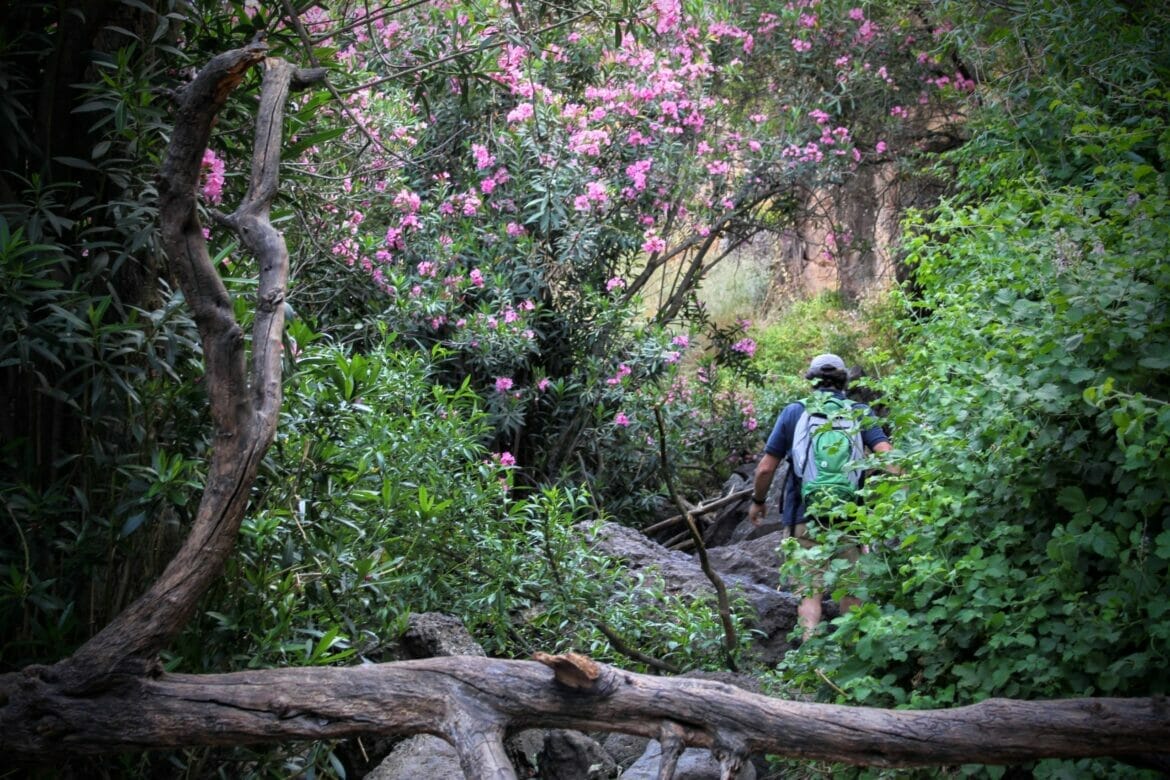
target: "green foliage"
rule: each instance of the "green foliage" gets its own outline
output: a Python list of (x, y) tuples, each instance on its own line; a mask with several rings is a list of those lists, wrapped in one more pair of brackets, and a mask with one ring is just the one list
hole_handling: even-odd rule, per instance
[[(845, 529), (873, 548), (847, 589), (866, 598), (866, 606), (840, 619), (831, 637), (813, 641), (784, 669), (789, 678), (820, 689), (819, 669), (831, 680), (841, 702), (934, 708), (995, 697), (1034, 698), (1163, 694), (1169, 689), (1170, 625), (1165, 604), (1170, 571), (1169, 363), (1170, 184), (1164, 112), (1147, 110), (1151, 71), (1134, 63), (1166, 46), (1161, 37), (1143, 34), (1113, 13), (1109, 32), (1145, 47), (1110, 60), (1107, 81), (1097, 62), (1087, 75), (1055, 65), (1014, 90), (1010, 113), (991, 106), (976, 117), (973, 141), (941, 161), (967, 189), (908, 222), (907, 250), (919, 294), (907, 299), (904, 365), (884, 384), (906, 476), (872, 483), (867, 508)], [(1106, 45), (1101, 30), (1087, 30), (1080, 20), (1089, 4), (1077, 4), (1078, 14), (1030, 17), (1021, 34), (1066, 35), (1093, 52)], [(1045, 777), (1069, 771), (1065, 764), (1043, 761), (1035, 770)], [(1093, 773), (1120, 773), (1095, 763)]]
[(868, 371), (877, 372), (884, 366), (871, 358), (874, 353), (866, 351), (878, 339), (889, 339), (879, 318), (870, 314), (877, 308), (877, 302), (867, 302), (864, 308), (846, 307), (837, 293), (823, 293), (815, 297), (793, 301), (756, 328), (757, 351), (755, 363), (768, 380), (761, 387), (760, 406), (778, 413), (786, 404), (803, 397), (809, 392), (809, 382), (803, 377), (813, 356), (828, 352), (840, 355), (848, 366), (862, 366)]
[[(657, 600), (619, 567), (588, 550), (578, 524), (594, 512), (586, 492), (554, 487), (513, 499), (513, 467), (506, 458), (483, 449), (489, 418), (467, 386), (451, 392), (433, 383), (433, 364), (415, 351), (394, 346), (359, 355), (334, 346), (309, 345), (297, 357), (278, 437), (259, 486), (258, 507), (244, 522), (236, 552), (203, 617), (193, 623), (170, 657), (169, 666), (183, 670), (338, 663), (357, 657), (383, 659), (412, 612), (441, 611), (458, 616), (494, 656), (585, 648), (600, 658), (616, 658), (597, 625), (603, 623), (683, 666), (710, 664), (717, 656), (721, 634), (710, 605), (661, 596), (657, 620), (638, 621)], [(302, 344), (313, 340), (301, 325)]]

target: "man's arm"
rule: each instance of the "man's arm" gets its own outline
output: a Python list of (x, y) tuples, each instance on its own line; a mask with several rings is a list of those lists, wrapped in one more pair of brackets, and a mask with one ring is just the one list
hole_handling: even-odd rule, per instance
[(749, 511), (748, 516), (753, 525), (759, 526), (766, 512), (766, 506), (767, 496), (781, 459), (773, 454), (765, 453), (757, 465), (754, 476), (752, 501)]
[[(876, 454), (879, 454), (892, 451), (893, 447), (887, 439), (874, 444), (871, 451)], [(903, 473), (901, 468), (896, 465), (891, 463), (887, 463), (882, 468), (891, 475), (900, 475)]]

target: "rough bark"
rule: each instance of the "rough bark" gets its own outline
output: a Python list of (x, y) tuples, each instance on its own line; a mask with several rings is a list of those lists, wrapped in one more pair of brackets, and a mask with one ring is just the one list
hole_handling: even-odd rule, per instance
[(709, 748), (736, 761), (757, 752), (879, 766), (1021, 762), (1041, 757), (1134, 756), (1170, 742), (1170, 702), (1163, 699), (1086, 699), (1034, 702), (990, 700), (972, 706), (940, 711), (900, 711), (783, 701), (710, 680), (654, 677), (622, 671), (579, 656), (541, 656), (541, 663), (463, 656), (341, 668), (280, 669), (216, 675), (175, 675), (124, 678), (114, 687), (84, 696), (65, 692), (54, 680), (51, 668), (35, 668), (0, 678), (0, 748), (7, 757), (26, 758), (63, 753), (92, 753), (190, 745), (231, 745), (297, 739), (331, 739), (369, 733), (404, 735), (425, 732), (445, 738), (457, 749), (468, 777), (512, 777), (501, 742), (505, 729), (536, 727), (616, 731)]
[(110, 674), (140, 674), (147, 671), (157, 654), (187, 624), (201, 596), (220, 573), (233, 547), (261, 458), (274, 437), (281, 400), (281, 341), (289, 260), (283, 237), (269, 222), (269, 210), (277, 191), (283, 112), (290, 87), (324, 77), (322, 72), (303, 72), (280, 60), (267, 60), (257, 118), (252, 172), (248, 192), (236, 213), (221, 219), (235, 229), (258, 260), (259, 292), (251, 346), (251, 373), (249, 377), (244, 333), (234, 318), (231, 299), (209, 255), (195, 206), (202, 159), (216, 115), (250, 68), (265, 60), (266, 46), (255, 44), (214, 57), (184, 90), (159, 181), (160, 228), (169, 262), (196, 320), (203, 345), (208, 393), (216, 438), (204, 490), (189, 537), (154, 585), (60, 667), (59, 677), (80, 688), (105, 684)]
[(10, 761), (37, 762), (61, 756), (184, 746), (219, 746), (372, 734), (436, 734), (453, 744), (468, 778), (515, 778), (502, 743), (506, 730), (531, 726), (624, 732), (660, 739), (666, 778), (685, 745), (711, 748), (729, 778), (750, 754), (760, 752), (882, 766), (1017, 762), (1041, 757), (1134, 756), (1170, 743), (1170, 705), (1163, 699), (1086, 699), (1046, 702), (987, 701), (974, 706), (942, 711), (890, 711), (782, 701), (707, 680), (649, 677), (602, 665), (582, 656), (537, 656), (538, 663), (466, 656), (344, 668), (297, 668), (208, 675), (162, 674), (155, 655), (182, 629), (231, 551), (260, 459), (273, 438), (280, 402), (280, 338), (288, 260), (283, 240), (267, 219), (276, 192), (282, 110), (289, 89), (321, 77), (276, 60), (267, 60), (257, 125), (257, 142), (249, 193), (236, 213), (220, 219), (237, 230), (259, 260), (260, 283), (249, 376), (243, 334), (233, 317), (230, 299), (209, 258), (195, 209), (200, 162), (215, 114), (249, 69), (265, 59), (264, 47), (258, 44), (215, 57), (185, 91), (160, 181), (160, 210), (165, 247), (201, 331), (216, 442), (201, 503), (189, 538), (155, 585), (77, 653), (52, 667), (37, 666), (0, 677), (0, 752)]

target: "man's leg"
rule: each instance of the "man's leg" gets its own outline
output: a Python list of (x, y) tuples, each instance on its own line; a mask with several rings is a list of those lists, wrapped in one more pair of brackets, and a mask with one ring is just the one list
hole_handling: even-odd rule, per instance
[[(822, 615), (822, 593), (821, 575), (817, 566), (813, 564), (813, 581), (815, 590), (804, 592), (797, 610), (798, 618), (798, 623), (802, 629), (802, 640), (806, 640), (812, 636), (821, 621)], [(815, 543), (809, 536), (807, 523), (800, 523), (792, 528), (792, 534), (806, 550), (815, 548)]]
[(822, 599), (823, 595), (820, 591), (804, 595), (798, 607), (798, 622), (802, 629), (802, 640), (807, 640), (813, 635), (822, 618)]
[[(849, 563), (855, 567), (859, 560), (863, 550), (860, 546), (851, 545), (843, 549), (840, 556), (849, 561)], [(863, 601), (859, 598), (851, 595), (846, 595), (841, 598), (839, 602), (840, 613), (843, 615), (852, 609), (861, 605)]]

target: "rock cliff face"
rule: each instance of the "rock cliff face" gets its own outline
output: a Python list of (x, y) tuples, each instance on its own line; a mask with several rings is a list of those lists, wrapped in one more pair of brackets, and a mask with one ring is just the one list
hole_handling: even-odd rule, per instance
[(901, 219), (909, 208), (928, 208), (937, 202), (946, 187), (943, 181), (921, 175), (901, 176), (897, 160), (862, 166), (854, 176), (841, 185), (817, 190), (809, 194), (804, 203), (806, 216), (791, 229), (771, 241), (766, 253), (771, 259), (772, 288), (774, 295), (805, 297), (829, 290), (839, 291), (845, 302), (856, 302), (875, 289), (885, 289), (904, 279), (905, 269), (900, 266), (897, 250)]

